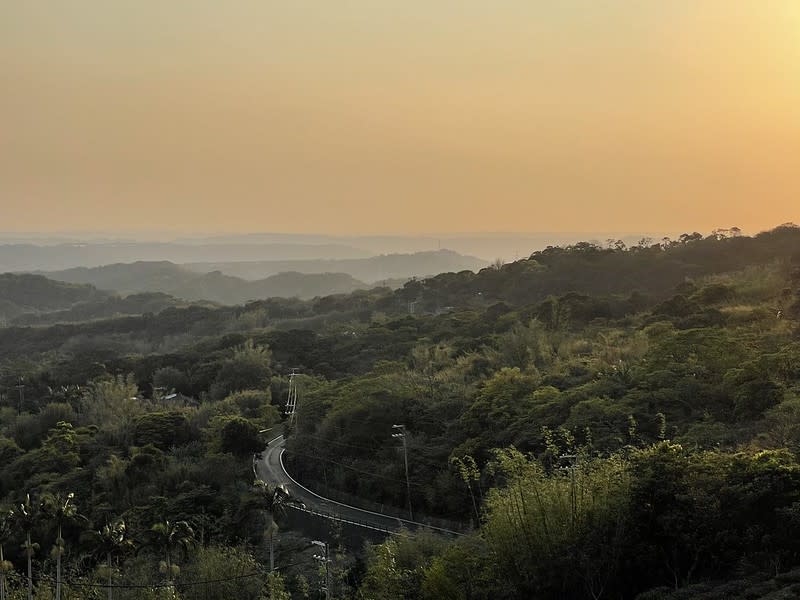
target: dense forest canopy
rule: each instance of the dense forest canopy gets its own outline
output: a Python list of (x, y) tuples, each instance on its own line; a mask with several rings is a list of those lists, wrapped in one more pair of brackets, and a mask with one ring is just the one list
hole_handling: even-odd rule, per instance
[(50, 280), (41, 275), (0, 273), (0, 325), (26, 313), (35, 313), (67, 309), (79, 303), (98, 302), (104, 300), (108, 295), (99, 291), (90, 285), (73, 284)]
[[(58, 587), (51, 574), (62, 568), (72, 586), (57, 590), (63, 598), (92, 598), (111, 580), (115, 598), (319, 597), (310, 545), (298, 534), (286, 548), (278, 570), (269, 573), (264, 534), (283, 525), (275, 491), (254, 487), (250, 458), (264, 448), (264, 431), (283, 428), (287, 438), (286, 464), (301, 481), (325, 496), (404, 509), (412, 500), (417, 514), (458, 524), (470, 532), (457, 538), (409, 532), (363, 549), (341, 547), (332, 563), (335, 598), (741, 598), (796, 593), (800, 582), (800, 228), (787, 224), (750, 238), (734, 230), (626, 245), (615, 241), (548, 248), (513, 263), (410, 281), (397, 291), (385, 287), (305, 300), (268, 298), (237, 306), (183, 305), (162, 297), (140, 297), (141, 312), (108, 318), (91, 288), (77, 287), (97, 308), (82, 314), (68, 303), (69, 323), (0, 328), (0, 495), (4, 578), (12, 598), (26, 597), (29, 567), (35, 594), (45, 597)], [(282, 419), (290, 370), (297, 369), (301, 396), (295, 422)], [(405, 426), (409, 460), (409, 481), (392, 435), (398, 422)], [(234, 570), (245, 579), (205, 584), (204, 596), (192, 595), (190, 582), (223, 580)]]
[(370, 286), (345, 273), (322, 272), (309, 274), (294, 272), (277, 273), (263, 279), (251, 281), (225, 274), (218, 270), (202, 273), (195, 272), (185, 267), (167, 261), (157, 262), (139, 262), (128, 264), (116, 264), (90, 268), (76, 268), (46, 274), (51, 278), (72, 283), (90, 284), (98, 288), (124, 294), (161, 292), (186, 300), (217, 302), (223, 304), (240, 304), (255, 298), (274, 297), (295, 297), (307, 299), (322, 295), (353, 292)]

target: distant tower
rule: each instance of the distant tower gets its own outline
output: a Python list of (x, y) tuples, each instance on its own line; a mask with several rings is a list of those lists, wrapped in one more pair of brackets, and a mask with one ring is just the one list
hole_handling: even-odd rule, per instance
[(285, 413), (289, 418), (290, 422), (294, 421), (297, 403), (297, 396), (296, 369), (292, 369), (289, 379), (289, 385), (287, 401), (285, 409)]

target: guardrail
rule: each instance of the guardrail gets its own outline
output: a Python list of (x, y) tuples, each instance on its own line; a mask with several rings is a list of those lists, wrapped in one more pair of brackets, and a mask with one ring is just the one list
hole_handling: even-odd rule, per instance
[[(398, 528), (407, 527), (411, 529), (416, 528), (425, 528), (447, 534), (461, 536), (469, 529), (462, 524), (457, 524), (464, 528), (461, 530), (443, 527), (422, 521), (413, 521), (394, 515), (374, 511), (355, 505), (348, 504), (320, 494), (300, 483), (290, 475), (285, 466), (284, 459), (285, 449), (282, 449), (279, 458), (282, 470), (295, 486), (324, 501), (339, 505), (349, 509), (372, 514), (385, 519), (397, 520)], [(384, 531), (388, 531), (388, 529), (378, 528), (372, 525), (372, 529)]]
[(347, 518), (343, 518), (339, 515), (333, 512), (319, 510), (293, 504), (287, 504), (288, 507), (294, 510), (328, 519), (339, 523), (343, 523), (377, 531), (391, 535), (404, 535), (403, 531), (378, 526), (373, 523), (368, 523), (359, 519)]
[[(408, 521), (408, 514), (407, 510), (367, 500), (340, 490), (316, 483), (306, 482), (305, 487), (326, 498), (361, 509), (370, 511), (389, 518), (393, 518), (403, 521)], [(413, 522), (435, 528), (464, 533), (470, 530), (470, 526), (464, 523), (426, 515), (422, 515), (415, 511), (415, 518)]]

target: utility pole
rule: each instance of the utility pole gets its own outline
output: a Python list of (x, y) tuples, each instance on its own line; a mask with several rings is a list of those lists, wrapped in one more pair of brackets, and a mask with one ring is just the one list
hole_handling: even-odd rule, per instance
[(289, 378), (289, 385), (287, 401), (285, 407), (285, 414), (289, 417), (290, 423), (296, 421), (297, 391), (296, 373), (297, 369), (292, 368)]
[(316, 540), (311, 543), (323, 549), (323, 555), (314, 555), (314, 558), (324, 564), (325, 574), (324, 585), (321, 590), (325, 592), (325, 596), (326, 600), (331, 600), (332, 596), (330, 582), (330, 569), (329, 548), (328, 543)]
[(24, 401), (24, 390), (23, 377), (19, 376), (19, 384), (15, 387), (19, 390), (19, 394), (18, 415), (21, 415), (22, 406)]
[(573, 454), (566, 454), (561, 456), (562, 459), (570, 460), (569, 472), (570, 470), (571, 504), (571, 520), (572, 530), (574, 533), (576, 526), (577, 501), (576, 486), (576, 476), (575, 471), (577, 466), (578, 456)]
[(408, 461), (408, 457), (406, 437), (406, 430), (404, 424), (396, 424), (391, 427), (397, 430), (397, 433), (393, 433), (391, 437), (399, 439), (402, 441), (407, 489), (408, 507), (410, 520), (414, 521), (412, 506), (411, 488), (410, 483)]

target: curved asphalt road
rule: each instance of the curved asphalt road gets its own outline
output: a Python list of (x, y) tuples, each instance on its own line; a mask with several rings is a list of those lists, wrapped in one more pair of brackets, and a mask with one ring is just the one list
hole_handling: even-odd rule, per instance
[(254, 468), (258, 477), (269, 484), (283, 484), (287, 486), (293, 499), (300, 502), (303, 506), (293, 506), (298, 510), (363, 527), (388, 533), (397, 533), (402, 529), (428, 528), (446, 534), (461, 535), (457, 532), (362, 509), (320, 496), (298, 482), (286, 471), (282, 457), (284, 450), (284, 436), (278, 436), (269, 442), (268, 446), (254, 464)]

